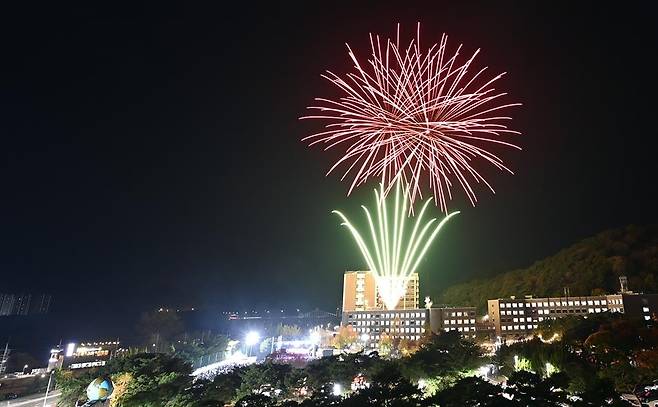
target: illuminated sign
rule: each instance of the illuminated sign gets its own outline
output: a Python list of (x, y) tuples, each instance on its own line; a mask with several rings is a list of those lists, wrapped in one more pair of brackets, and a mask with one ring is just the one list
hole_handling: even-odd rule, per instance
[(98, 367), (106, 365), (106, 361), (94, 361), (92, 362), (74, 363), (69, 366), (70, 369), (79, 369), (83, 368)]

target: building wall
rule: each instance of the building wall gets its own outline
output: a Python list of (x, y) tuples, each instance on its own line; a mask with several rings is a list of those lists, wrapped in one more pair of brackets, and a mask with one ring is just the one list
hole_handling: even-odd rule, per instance
[(344, 273), (343, 298), (343, 311), (351, 311), (371, 309), (376, 308), (376, 283), (373, 274), (367, 271), (349, 271)]
[(368, 345), (374, 347), (381, 338), (382, 335), (387, 335), (393, 337), (414, 340), (418, 340), (424, 334), (424, 327), (428, 319), (428, 313), (426, 309), (411, 309), (407, 310), (375, 310), (343, 312), (341, 326), (351, 326), (360, 337), (365, 334), (368, 335)]
[(456, 331), (467, 337), (475, 337), (476, 329), (476, 307), (438, 307), (430, 309), (430, 325), (433, 332), (438, 333), (442, 332)]
[(613, 294), (615, 295), (562, 297), (530, 298), (517, 299), (513, 298), (488, 300), (488, 313), (490, 321), (495, 327), (496, 335), (504, 337), (520, 337), (531, 335), (541, 321), (550, 318), (558, 318), (566, 316), (580, 316), (605, 312), (615, 312), (624, 313), (633, 318), (651, 319), (652, 312), (658, 311), (658, 295), (630, 294)]
[[(369, 310), (376, 309), (385, 309), (384, 305), (378, 293), (375, 277), (370, 271), (348, 271), (344, 274), (343, 297), (343, 311)], [(405, 293), (395, 308), (398, 309), (419, 309), (419, 278), (417, 273), (413, 273), (408, 281)]]

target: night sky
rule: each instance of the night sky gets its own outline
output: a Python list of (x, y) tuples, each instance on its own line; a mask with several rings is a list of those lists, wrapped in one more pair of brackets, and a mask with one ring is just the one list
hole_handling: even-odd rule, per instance
[(436, 42), (445, 31), (452, 45), (464, 42), (466, 53), (482, 48), (478, 63), (508, 74), (500, 83), (524, 106), (514, 111), (513, 127), (523, 132), (523, 151), (505, 150), (503, 157), (517, 175), (512, 176), (486, 169), (487, 177), (497, 189), (496, 196), (480, 188), (478, 207), (472, 208), (459, 198), (450, 205), (463, 213), (444, 229), (420, 269), (422, 294), (438, 295), (446, 285), (527, 265), (577, 241), (608, 228), (656, 222), (656, 55), (658, 38), (654, 12), (638, 3), (625, 2), (622, 8), (606, 8), (600, 2), (585, 4), (545, 2), (541, 8), (522, 3), (449, 6), (446, 1), (422, 3), (402, 2), (390, 6), (375, 2), (321, 2), (260, 6), (252, 2), (235, 2), (229, 7), (214, 1), (214, 8), (166, 8), (157, 3), (147, 6), (66, 9), (56, 5), (6, 10), (2, 13), (2, 109), (0, 267), (2, 275), (1, 291), (53, 292), (55, 310), (72, 313), (109, 306), (119, 311), (152, 307), (217, 305), (222, 308), (315, 307), (332, 310), (340, 303), (343, 270), (365, 267), (349, 235), (330, 210), (341, 209), (356, 219), (358, 205), (372, 202), (372, 188), (363, 188), (349, 198), (338, 176), (324, 177), (335, 155), (308, 148), (300, 140), (321, 125), (297, 120), (315, 96), (337, 96), (337, 91), (319, 76), (326, 68), (342, 73), (350, 68), (345, 41), (364, 57), (368, 50), (368, 32), (393, 34), (398, 21), (409, 35), (420, 20), (425, 44)]

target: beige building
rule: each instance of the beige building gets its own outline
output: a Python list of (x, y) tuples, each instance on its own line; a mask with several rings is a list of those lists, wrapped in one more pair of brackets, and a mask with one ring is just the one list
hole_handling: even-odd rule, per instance
[(658, 310), (658, 294), (640, 294), (627, 292), (619, 294), (595, 296), (573, 296), (538, 298), (518, 298), (514, 297), (488, 300), (488, 314), (490, 322), (495, 326), (496, 336), (511, 338), (520, 338), (531, 335), (541, 321), (568, 316), (583, 316), (607, 312), (623, 313), (632, 318), (641, 319), (648, 322), (652, 321), (654, 313)]
[[(376, 282), (373, 273), (369, 271), (347, 271), (344, 275), (343, 298), (343, 312), (362, 311), (378, 309), (385, 309), (383, 303), (378, 293)], [(405, 294), (401, 299), (395, 309), (417, 309), (419, 306), (419, 278), (417, 273), (413, 273), (408, 281)]]

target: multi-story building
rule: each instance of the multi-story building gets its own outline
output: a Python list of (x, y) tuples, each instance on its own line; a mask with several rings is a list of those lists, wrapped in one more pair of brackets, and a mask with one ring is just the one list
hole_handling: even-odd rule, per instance
[(444, 331), (444, 332), (455, 331), (462, 333), (463, 336), (471, 337), (475, 337), (476, 329), (476, 307), (438, 307), (429, 309), (429, 320), (430, 326), (433, 332), (437, 332)]
[(425, 331), (425, 325), (428, 320), (428, 309), (394, 310), (385, 310), (377, 309), (375, 310), (343, 312), (341, 325), (346, 326), (351, 326), (363, 341), (374, 347), (379, 340), (384, 336), (413, 340), (418, 340)]
[(488, 300), (488, 314), (490, 322), (495, 326), (496, 335), (503, 337), (524, 337), (532, 334), (534, 330), (538, 328), (538, 324), (548, 318), (556, 318), (568, 316), (582, 316), (607, 312), (614, 312), (623, 313), (632, 318), (641, 318), (647, 321), (651, 320), (654, 313), (658, 311), (658, 294), (640, 294), (629, 292), (619, 294), (594, 296), (572, 296), (537, 298), (528, 297), (520, 299), (514, 297)]
[[(382, 300), (378, 292), (375, 276), (369, 271), (349, 271), (344, 273), (343, 300), (343, 311), (359, 311), (381, 309), (385, 308)], [(395, 309), (418, 309), (419, 305), (419, 279), (417, 273), (413, 273), (409, 278), (406, 288), (405, 294), (400, 300)]]
[(417, 340), (423, 335), (428, 328), (435, 333), (454, 331), (459, 332), (463, 337), (474, 338), (476, 333), (476, 307), (434, 307), (436, 308), (384, 310), (362, 310), (343, 313), (341, 326), (351, 326), (360, 338), (364, 338), (370, 346), (374, 346), (384, 335), (389, 337), (402, 339)]

